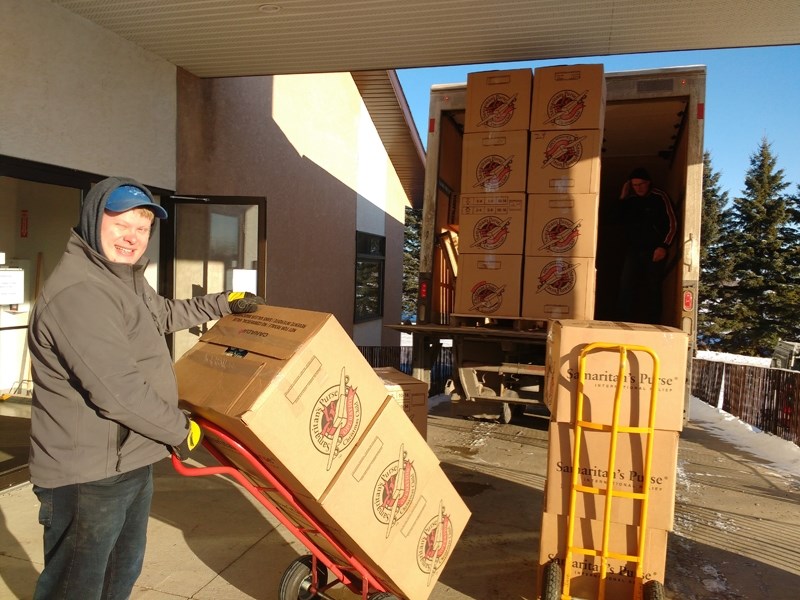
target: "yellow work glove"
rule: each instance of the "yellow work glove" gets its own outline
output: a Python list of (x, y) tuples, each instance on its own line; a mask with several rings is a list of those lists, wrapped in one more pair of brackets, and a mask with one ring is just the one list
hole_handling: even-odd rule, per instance
[(186, 460), (194, 449), (199, 446), (203, 437), (203, 433), (199, 425), (193, 420), (187, 416), (187, 436), (181, 444), (172, 448), (174, 453), (182, 461)]
[(227, 298), (231, 312), (235, 314), (247, 313), (251, 313), (257, 310), (258, 305), (265, 305), (266, 303), (262, 298), (249, 292), (230, 292)]

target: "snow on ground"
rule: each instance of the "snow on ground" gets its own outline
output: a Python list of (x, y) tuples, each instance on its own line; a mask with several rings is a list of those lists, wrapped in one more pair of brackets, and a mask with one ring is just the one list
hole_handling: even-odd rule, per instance
[(796, 477), (800, 476), (800, 448), (792, 442), (762, 431), (724, 411), (711, 406), (696, 397), (692, 396), (690, 410), (690, 422), (697, 424), (717, 438), (727, 441), (744, 452), (757, 456), (768, 463), (774, 469)]

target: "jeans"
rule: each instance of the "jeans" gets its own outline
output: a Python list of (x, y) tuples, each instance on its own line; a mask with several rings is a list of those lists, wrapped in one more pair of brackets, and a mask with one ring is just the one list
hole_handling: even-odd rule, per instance
[(147, 527), (153, 492), (152, 465), (94, 482), (63, 486), (51, 489), (34, 486), (33, 490), (40, 502), (39, 522), (44, 526), (44, 569), (37, 582), (33, 600), (124, 600), (129, 598), (134, 584), (141, 572), (145, 550)]

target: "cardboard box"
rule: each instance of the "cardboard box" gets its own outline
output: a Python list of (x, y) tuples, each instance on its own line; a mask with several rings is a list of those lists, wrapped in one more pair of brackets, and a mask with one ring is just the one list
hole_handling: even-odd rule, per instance
[[(650, 475), (647, 527), (672, 531), (674, 516), (678, 442), (679, 433), (675, 431), (655, 430)], [(570, 423), (551, 422), (549, 430), (548, 464), (545, 503), (545, 512), (568, 515), (573, 473), (575, 427)], [(643, 492), (644, 470), (647, 435), (619, 433), (612, 479), (614, 492)], [(579, 485), (606, 489), (609, 484), (609, 468), (610, 432), (582, 429), (580, 458), (577, 467)], [(611, 520), (616, 523), (640, 525), (642, 500), (611, 496)], [(576, 492), (575, 516), (603, 521), (606, 502), (606, 495)]]
[(543, 319), (563, 318), (588, 319), (594, 316), (595, 263), (594, 258), (573, 257), (567, 258), (548, 256), (525, 256), (521, 315), (526, 318)]
[(540, 194), (555, 193), (570, 193), (579, 194), (599, 192), (600, 178), (600, 159), (602, 136), (600, 130), (558, 131), (531, 131), (528, 171), (527, 188), (528, 193)]
[(599, 194), (528, 194), (525, 241), (525, 256), (587, 257), (593, 259), (596, 255)]
[[(295, 526), (300, 527), (327, 556), (346, 565), (352, 555), (393, 591), (410, 600), (425, 600), (431, 592), (466, 525), (470, 512), (440, 467), (438, 459), (395, 402), (388, 402), (371, 425), (318, 502), (309, 502), (302, 507), (312, 515), (307, 519), (285, 499), (269, 487), (267, 479), (229, 448), (220, 447), (221, 452), (257, 485), (266, 488), (263, 492)], [(430, 537), (435, 538), (437, 530), (442, 533), (435, 564), (427, 545)], [(313, 525), (320, 522), (333, 539), (333, 544)]]
[(460, 254), (458, 261), (458, 277), (456, 282), (455, 305), (454, 313), (464, 315), (472, 315), (492, 317), (518, 317), (520, 313), (521, 282), (523, 257), (519, 255), (481, 254)]
[(528, 142), (529, 132), (525, 130), (476, 133), (468, 133), (463, 136), (462, 155), (461, 194), (475, 193), (514, 192), (526, 192), (526, 174), (528, 166)]
[(525, 242), (526, 198), (524, 192), (499, 194), (481, 194), (461, 195), (459, 202), (459, 212), (460, 234), (459, 252), (476, 254), (487, 253), (510, 254), (523, 254)]
[(395, 401), (404, 411), (424, 439), (427, 435), (428, 401), (428, 384), (420, 380), (391, 367), (381, 367), (373, 369), (381, 377), (388, 392)]
[[(686, 388), (688, 337), (683, 331), (667, 326), (600, 321), (564, 320), (552, 320), (549, 327), (546, 352), (545, 403), (550, 410), (554, 421), (570, 423), (574, 421), (579, 377), (579, 353), (590, 343), (599, 342), (642, 346), (652, 349), (659, 359), (660, 369), (658, 376), (655, 425), (657, 429), (679, 431), (683, 428), (683, 416)], [(611, 425), (613, 407), (619, 370), (620, 356), (619, 351), (594, 351), (587, 357), (584, 387), (584, 420)], [(621, 400), (620, 425), (647, 426), (653, 383), (653, 359), (647, 352), (629, 352)]]
[[(601, 560), (599, 556), (584, 555), (574, 552), (568, 567), (571, 597), (592, 600), (598, 598)], [(563, 568), (567, 545), (567, 517), (543, 512), (539, 561), (539, 582), (542, 582), (542, 569), (551, 560), (557, 560)], [(651, 528), (646, 531), (643, 568), (643, 581), (664, 581), (668, 532)], [(609, 558), (606, 567), (606, 579), (605, 598), (610, 599), (634, 598), (634, 587), (636, 568), (636, 562)], [(608, 549), (613, 552), (636, 556), (639, 549), (639, 527), (611, 523)], [(603, 522), (586, 519), (577, 519), (574, 529), (573, 546), (589, 549), (602, 549)], [(541, 598), (541, 585), (536, 597)]]
[(606, 88), (603, 64), (583, 65), (563, 65), (537, 68), (534, 72), (534, 80), (531, 117), (529, 128), (533, 130), (603, 129), (604, 125), (606, 97)]
[(321, 507), (327, 516), (326, 523), (336, 538), (342, 540), (371, 571), (402, 597), (411, 600), (424, 600), (429, 596), (469, 518), (470, 512), (440, 467), (437, 458), (409, 421), (396, 403), (390, 401), (364, 436), (321, 501)]
[(521, 69), (498, 70), (469, 73), (467, 77), (467, 92), (464, 131), (470, 133), (489, 131), (529, 130), (532, 88), (532, 71), (529, 67)]
[(258, 455), (296, 494), (317, 500), (332, 481), (339, 468), (384, 404), (390, 400), (382, 379), (374, 371), (336, 319), (330, 314), (264, 305), (255, 313), (224, 316), (175, 365), (180, 400), (193, 411), (224, 428)]

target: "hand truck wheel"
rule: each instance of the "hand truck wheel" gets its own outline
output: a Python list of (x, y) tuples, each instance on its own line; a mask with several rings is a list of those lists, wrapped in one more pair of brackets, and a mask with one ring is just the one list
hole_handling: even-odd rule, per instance
[(644, 584), (643, 589), (643, 600), (665, 600), (665, 589), (662, 582), (653, 580), (655, 581), (650, 581)]
[(388, 592), (380, 592), (369, 595), (368, 600), (400, 600), (396, 596)]
[[(279, 600), (313, 600), (319, 598), (317, 594), (310, 591), (313, 579), (311, 570), (313, 562), (311, 554), (297, 558), (291, 562), (282, 576), (279, 587)], [(318, 560), (316, 564), (317, 576), (317, 587), (324, 587), (328, 580), (328, 571), (326, 566)]]
[(561, 598), (563, 577), (560, 565), (554, 561), (550, 561), (543, 567), (542, 595), (542, 600), (558, 600)]

